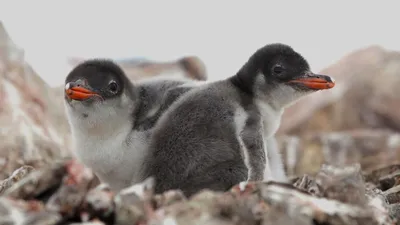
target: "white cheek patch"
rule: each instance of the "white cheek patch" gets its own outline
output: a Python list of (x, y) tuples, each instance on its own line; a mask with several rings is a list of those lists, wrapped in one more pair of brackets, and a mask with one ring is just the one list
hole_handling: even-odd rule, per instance
[(301, 98), (313, 92), (305, 91), (298, 91), (290, 86), (283, 83), (277, 84), (273, 89), (265, 90), (266, 85), (265, 77), (260, 72), (257, 76), (254, 89), (256, 93), (257, 98), (262, 102), (268, 103), (272, 106), (277, 109), (281, 109), (286, 107), (292, 104)]
[(65, 85), (65, 90), (66, 90), (70, 89), (70, 85), (71, 86), (69, 82)]
[[(120, 97), (113, 99), (107, 99), (103, 101), (99, 102), (95, 102), (90, 105), (86, 105), (81, 102), (77, 101), (72, 101), (70, 104), (71, 107), (67, 107), (67, 113), (69, 120), (71, 124), (74, 128), (74, 130), (80, 130), (88, 132), (98, 132), (102, 133), (111, 132), (116, 129), (121, 125), (132, 119), (131, 113), (134, 107), (134, 104), (131, 99), (126, 96), (126, 94), (122, 94)], [(98, 131), (92, 130), (94, 129)]]

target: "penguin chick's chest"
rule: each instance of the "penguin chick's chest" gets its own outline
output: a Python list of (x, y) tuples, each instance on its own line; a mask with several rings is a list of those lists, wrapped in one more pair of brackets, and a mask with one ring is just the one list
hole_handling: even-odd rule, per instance
[(92, 169), (102, 182), (107, 183), (114, 189), (120, 189), (126, 186), (139, 181), (139, 167), (145, 155), (146, 144), (145, 140), (146, 136), (144, 132), (134, 132), (128, 136), (121, 133), (117, 135), (104, 138), (95, 136), (89, 137), (85, 135), (74, 135), (77, 155), (82, 162)]
[(281, 115), (282, 117), (283, 111), (284, 110), (277, 110), (273, 108), (268, 104), (264, 102), (258, 101), (257, 100), (256, 104), (260, 112), (261, 117), (263, 121), (264, 135), (265, 138), (268, 138), (274, 135), (278, 129), (280, 125)]

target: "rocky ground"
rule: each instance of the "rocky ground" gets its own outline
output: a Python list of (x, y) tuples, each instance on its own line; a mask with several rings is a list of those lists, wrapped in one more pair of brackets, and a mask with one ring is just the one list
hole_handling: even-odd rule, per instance
[[(286, 111), (277, 137), (287, 171), (292, 180), (292, 184), (266, 183), (253, 183), (237, 186), (225, 193), (218, 193), (205, 190), (187, 200), (177, 189), (158, 195), (152, 195), (152, 179), (134, 186), (120, 193), (112, 193), (103, 185), (98, 186), (98, 181), (91, 171), (76, 163), (71, 157), (70, 136), (62, 105), (62, 90), (49, 87), (24, 60), (24, 52), (12, 42), (0, 22), (0, 224), (200, 224), (400, 224), (400, 196), (399, 192), (400, 162), (400, 111), (400, 99), (397, 88), (400, 78), (397, 74), (400, 69), (400, 53), (388, 51), (377, 46), (368, 47), (349, 54), (333, 65), (321, 72), (333, 76), (338, 84), (333, 89), (304, 98)], [(197, 79), (206, 79), (205, 69), (197, 58), (189, 57), (173, 62), (147, 62), (141, 65), (121, 64), (129, 74), (143, 73), (143, 77), (156, 76), (163, 72), (179, 71), (181, 75)], [(130, 75), (132, 80), (141, 78)]]
[(0, 224), (71, 224), (75, 223), (96, 224), (230, 224), (310, 224), (395, 224), (399, 214), (400, 204), (398, 180), (400, 165), (394, 165), (363, 173), (360, 166), (356, 164), (345, 167), (323, 165), (315, 177), (306, 175), (293, 179), (293, 184), (267, 183), (251, 183), (244, 185), (237, 185), (227, 192), (215, 192), (204, 190), (187, 200), (179, 190), (172, 190), (160, 195), (152, 195), (152, 180), (150, 179), (117, 193), (112, 193), (103, 185), (96, 186), (93, 174), (87, 169), (71, 160), (61, 160), (39, 170), (26, 166), (20, 168), (1, 184), (0, 211)]

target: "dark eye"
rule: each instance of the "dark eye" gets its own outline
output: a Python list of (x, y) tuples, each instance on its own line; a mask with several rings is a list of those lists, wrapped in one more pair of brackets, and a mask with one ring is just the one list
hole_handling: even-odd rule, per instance
[(109, 91), (114, 92), (112, 93), (116, 93), (118, 89), (118, 86), (116, 82), (111, 82), (108, 86)]
[(282, 66), (278, 65), (274, 66), (272, 70), (274, 74), (279, 75), (283, 73), (284, 72), (284, 68)]

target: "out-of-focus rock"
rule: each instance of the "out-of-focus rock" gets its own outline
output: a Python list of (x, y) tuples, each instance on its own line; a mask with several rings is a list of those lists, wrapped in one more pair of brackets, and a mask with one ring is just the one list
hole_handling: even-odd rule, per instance
[(365, 171), (364, 174), (366, 180), (377, 185), (380, 189), (384, 190), (384, 191), (388, 189), (398, 185), (399, 184), (397, 181), (398, 172), (400, 169), (400, 165), (398, 164), (388, 164), (390, 165), (379, 166), (375, 168)]
[(70, 154), (70, 139), (68, 131), (68, 125), (65, 119), (63, 109), (58, 106), (58, 99), (54, 98), (53, 91), (35, 72), (24, 60), (24, 51), (14, 44), (0, 21), (0, 179), (4, 179), (10, 175), (16, 169), (24, 165), (30, 165), (37, 168), (49, 163), (55, 158), (67, 156)]
[(394, 187), (389, 189), (384, 192), (385, 196), (387, 197), (388, 201), (390, 204), (395, 203), (399, 203), (400, 201), (400, 186), (396, 186)]
[(289, 176), (297, 176), (305, 174), (314, 174), (320, 169), (321, 165), (325, 163), (330, 165), (343, 166), (355, 163), (360, 163), (362, 170), (368, 170), (387, 165), (398, 163), (400, 160), (400, 137), (399, 133), (394, 133), (389, 131), (379, 130), (355, 130), (351, 131), (335, 132), (317, 133), (300, 136), (280, 136), (277, 138), (286, 170)]
[(45, 210), (44, 205), (40, 202), (35, 200), (29, 201), (16, 200), (8, 198), (0, 198), (0, 224), (4, 224), (39, 225), (46, 224), (50, 225), (54, 225), (61, 221), (62, 219), (58, 213)]
[(47, 210), (57, 212), (61, 214), (65, 218), (80, 218), (80, 209), (87, 193), (91, 185), (89, 184), (93, 181), (94, 175), (90, 169), (84, 167), (83, 165), (77, 163), (73, 160), (64, 164), (64, 168), (66, 172), (63, 176), (58, 177), (62, 179), (59, 188), (51, 195), (47, 202), (46, 207)]
[(45, 166), (38, 170), (32, 172), (27, 176), (22, 179), (9, 188), (4, 192), (4, 195), (10, 197), (14, 198), (27, 199), (31, 199), (40, 196), (44, 194), (48, 191), (57, 188), (60, 184), (63, 178), (67, 172), (67, 168), (63, 160), (59, 160), (61, 161), (54, 162), (49, 166)]
[(304, 175), (300, 177), (296, 177), (293, 179), (292, 180), (293, 185), (300, 190), (304, 191), (314, 196), (320, 197), (322, 196), (321, 192), (321, 188), (315, 180), (315, 178), (309, 175), (305, 174)]
[(308, 193), (314, 196), (337, 200), (346, 203), (363, 207), (369, 202), (374, 201), (379, 201), (383, 208), (389, 208), (388, 195), (378, 188), (376, 184), (364, 181), (365, 172), (363, 173), (359, 164), (353, 164), (346, 166), (335, 166), (324, 164), (318, 172), (315, 177), (309, 175), (305, 175), (295, 178), (292, 182), (295, 187)]
[(317, 174), (315, 178), (317, 184), (320, 190), (319, 191), (321, 196), (326, 198), (333, 199), (343, 202), (356, 205), (365, 205), (367, 202), (365, 191), (366, 187), (364, 182), (359, 164), (352, 165), (343, 167), (337, 167), (323, 164), (320, 170)]
[(159, 208), (174, 204), (175, 203), (181, 201), (185, 201), (187, 200), (185, 196), (182, 191), (178, 190), (170, 190), (163, 193), (164, 194), (156, 195), (154, 196), (153, 201), (154, 206), (156, 209)]
[(114, 197), (114, 193), (111, 192), (107, 186), (102, 184), (88, 191), (84, 200), (83, 207), (87, 213), (87, 217), (90, 219), (99, 219), (108, 223), (112, 223), (115, 219), (115, 215), (114, 212), (115, 208)]
[(284, 114), (278, 134), (302, 134), (306, 132), (319, 131), (334, 131), (367, 128), (376, 128), (391, 129), (396, 131), (400, 131), (400, 89), (396, 88), (400, 85), (400, 76), (398, 76), (400, 69), (400, 52), (390, 51), (378, 46), (371, 46), (353, 52), (347, 55), (336, 63), (321, 71), (320, 73), (332, 76), (336, 82), (336, 86), (330, 90), (326, 90), (315, 93), (302, 99), (287, 109)]
[(396, 203), (398, 204), (394, 204), (390, 205), (390, 211), (389, 211), (391, 216), (393, 216), (391, 217), (397, 220), (397, 221), (396, 225), (400, 224), (400, 203)]
[(165, 223), (169, 222), (175, 224), (311, 224), (391, 224), (392, 222), (387, 213), (388, 209), (380, 208), (379, 204), (375, 203), (365, 206), (360, 206), (352, 205), (329, 199), (314, 197), (291, 186), (277, 183), (260, 183), (256, 184), (248, 184), (252, 186), (244, 189), (248, 190), (245, 195), (239, 192), (225, 193), (221, 193), (204, 190), (195, 195), (188, 201), (171, 205), (155, 212), (160, 216), (156, 219)]
[(34, 170), (34, 168), (30, 166), (23, 166), (13, 172), (10, 177), (7, 178), (2, 181), (0, 181), (0, 194), (12, 186), (17, 182), (28, 175), (30, 172)]
[(384, 176), (379, 179), (380, 188), (383, 190), (386, 190), (392, 187), (396, 186), (400, 184), (400, 171), (398, 170), (396, 171), (395, 171), (391, 174)]
[(148, 219), (154, 215), (153, 205), (151, 204), (151, 200), (153, 196), (154, 184), (154, 178), (150, 178), (140, 183), (132, 186), (120, 191), (114, 198), (115, 208), (115, 224), (136, 224), (147, 223)]

